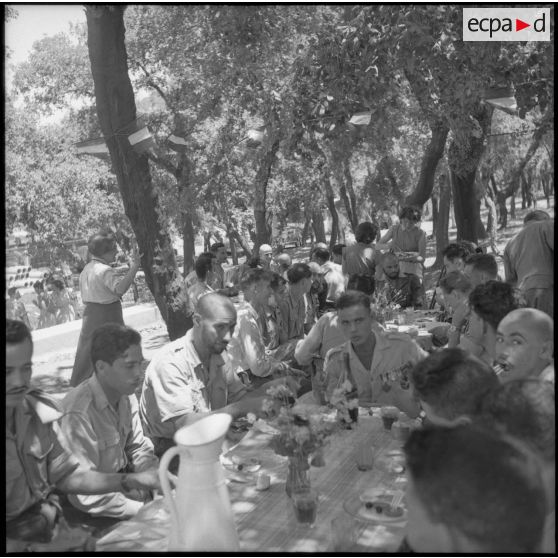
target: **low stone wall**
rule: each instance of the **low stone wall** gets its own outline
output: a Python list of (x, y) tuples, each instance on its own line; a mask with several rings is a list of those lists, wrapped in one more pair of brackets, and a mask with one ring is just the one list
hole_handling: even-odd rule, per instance
[[(32, 331), (32, 335), (34, 346), (34, 356), (37, 357), (49, 353), (57, 351), (66, 351), (69, 349), (76, 348), (81, 330), (82, 320), (77, 320), (46, 328)], [(123, 309), (124, 320), (125, 324), (136, 329), (156, 323), (162, 320), (158, 307), (155, 303), (146, 303)]]

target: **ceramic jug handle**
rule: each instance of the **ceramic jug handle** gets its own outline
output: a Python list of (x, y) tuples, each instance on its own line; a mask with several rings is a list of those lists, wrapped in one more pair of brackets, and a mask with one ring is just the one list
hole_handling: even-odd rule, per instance
[(173, 529), (175, 533), (178, 533), (178, 518), (177, 511), (174, 499), (171, 493), (171, 489), (169, 481), (169, 477), (171, 477), (176, 487), (177, 482), (177, 478), (168, 471), (168, 466), (173, 457), (179, 453), (179, 446), (175, 446), (168, 449), (161, 458), (158, 473), (162, 491), (170, 513)]

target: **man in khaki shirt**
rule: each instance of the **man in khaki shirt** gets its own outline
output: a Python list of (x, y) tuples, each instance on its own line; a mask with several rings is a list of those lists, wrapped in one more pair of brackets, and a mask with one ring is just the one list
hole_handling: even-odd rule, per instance
[[(158, 351), (147, 368), (140, 401), (140, 414), (145, 433), (153, 440), (156, 455), (161, 456), (173, 443), (174, 432), (210, 412), (227, 412), (235, 418), (248, 414), (260, 412), (266, 390), (271, 383), (264, 384), (260, 389), (249, 391), (231, 368), (225, 352), (235, 330), (237, 315), (233, 304), (228, 298), (216, 293), (209, 293), (199, 298), (197, 311), (194, 315), (194, 327), (183, 337), (172, 342)], [(290, 378), (282, 379), (273, 382), (292, 384), (296, 392), (296, 382)]]
[(506, 280), (520, 289), (524, 295), (528, 306), (541, 310), (553, 317), (554, 254), (554, 220), (551, 220), (545, 211), (535, 210), (526, 215), (523, 228), (507, 245), (504, 252), (504, 267)]
[(33, 345), (30, 331), (21, 321), (6, 320), (6, 500), (6, 540), (8, 553), (34, 550), (33, 543), (44, 543), (41, 548), (46, 551), (50, 542), (57, 545), (52, 549), (59, 553), (69, 548), (67, 540), (60, 540), (62, 535), (58, 529), (61, 516), (57, 497), (53, 492), (55, 488), (67, 494), (101, 494), (138, 489), (152, 489), (160, 487), (156, 469), (127, 474), (106, 473), (84, 468), (66, 447), (67, 442), (57, 423), (62, 414), (56, 402), (39, 390), (30, 389)]
[[(95, 331), (92, 338), (91, 354), (94, 370), (93, 376), (69, 392), (63, 400), (64, 415), (60, 422), (72, 453), (84, 468), (108, 473), (142, 471), (158, 467), (158, 461), (154, 454), (152, 442), (143, 434), (135, 392), (140, 385), (142, 377), (141, 365), (143, 360), (140, 333), (126, 326), (117, 324), (106, 324)], [(149, 491), (134, 490), (124, 493), (111, 493), (100, 495), (69, 495), (68, 500), (76, 508), (93, 516), (128, 518), (134, 515), (151, 496)]]
[(326, 356), (324, 368), (326, 395), (330, 399), (334, 389), (338, 387), (346, 380), (356, 383), (360, 406), (369, 406), (373, 404), (386, 405), (394, 405), (411, 417), (417, 417), (420, 410), (418, 402), (412, 394), (408, 376), (413, 365), (428, 355), (406, 334), (380, 331), (375, 325), (370, 308), (370, 298), (360, 291), (348, 291), (337, 300), (338, 321), (348, 339), (344, 344), (330, 350)]

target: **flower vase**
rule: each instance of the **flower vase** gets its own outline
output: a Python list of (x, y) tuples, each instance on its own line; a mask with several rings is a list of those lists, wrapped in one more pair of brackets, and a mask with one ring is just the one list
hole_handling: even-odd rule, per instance
[(308, 462), (308, 455), (299, 455), (301, 454), (290, 456), (288, 462), (288, 470), (285, 490), (288, 496), (291, 497), (292, 493), (304, 489), (310, 489), (310, 483), (309, 472), (310, 466)]

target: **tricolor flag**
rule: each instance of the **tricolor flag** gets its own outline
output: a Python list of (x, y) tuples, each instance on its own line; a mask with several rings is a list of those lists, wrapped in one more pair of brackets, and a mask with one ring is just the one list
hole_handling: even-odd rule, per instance
[(156, 146), (155, 142), (150, 132), (146, 125), (144, 127), (128, 136), (128, 140), (135, 151), (139, 153), (143, 153)]
[(187, 147), (187, 141), (182, 137), (171, 134), (168, 138), (168, 147), (173, 150), (177, 152), (185, 152)]
[(484, 96), (485, 102), (500, 110), (512, 115), (517, 114), (517, 102), (514, 96), (513, 91), (510, 87), (496, 87), (488, 89), (484, 92)]
[(262, 143), (264, 139), (265, 135), (265, 127), (255, 129), (251, 129), (247, 131), (246, 142), (246, 146), (254, 148), (259, 147)]
[(370, 123), (371, 119), (371, 111), (365, 112), (360, 112), (353, 115), (349, 121), (349, 123), (358, 126), (366, 126)]
[(109, 150), (103, 137), (80, 142), (75, 144), (77, 153), (78, 155), (82, 154), (86, 154), (95, 156), (105, 160), (109, 160)]

